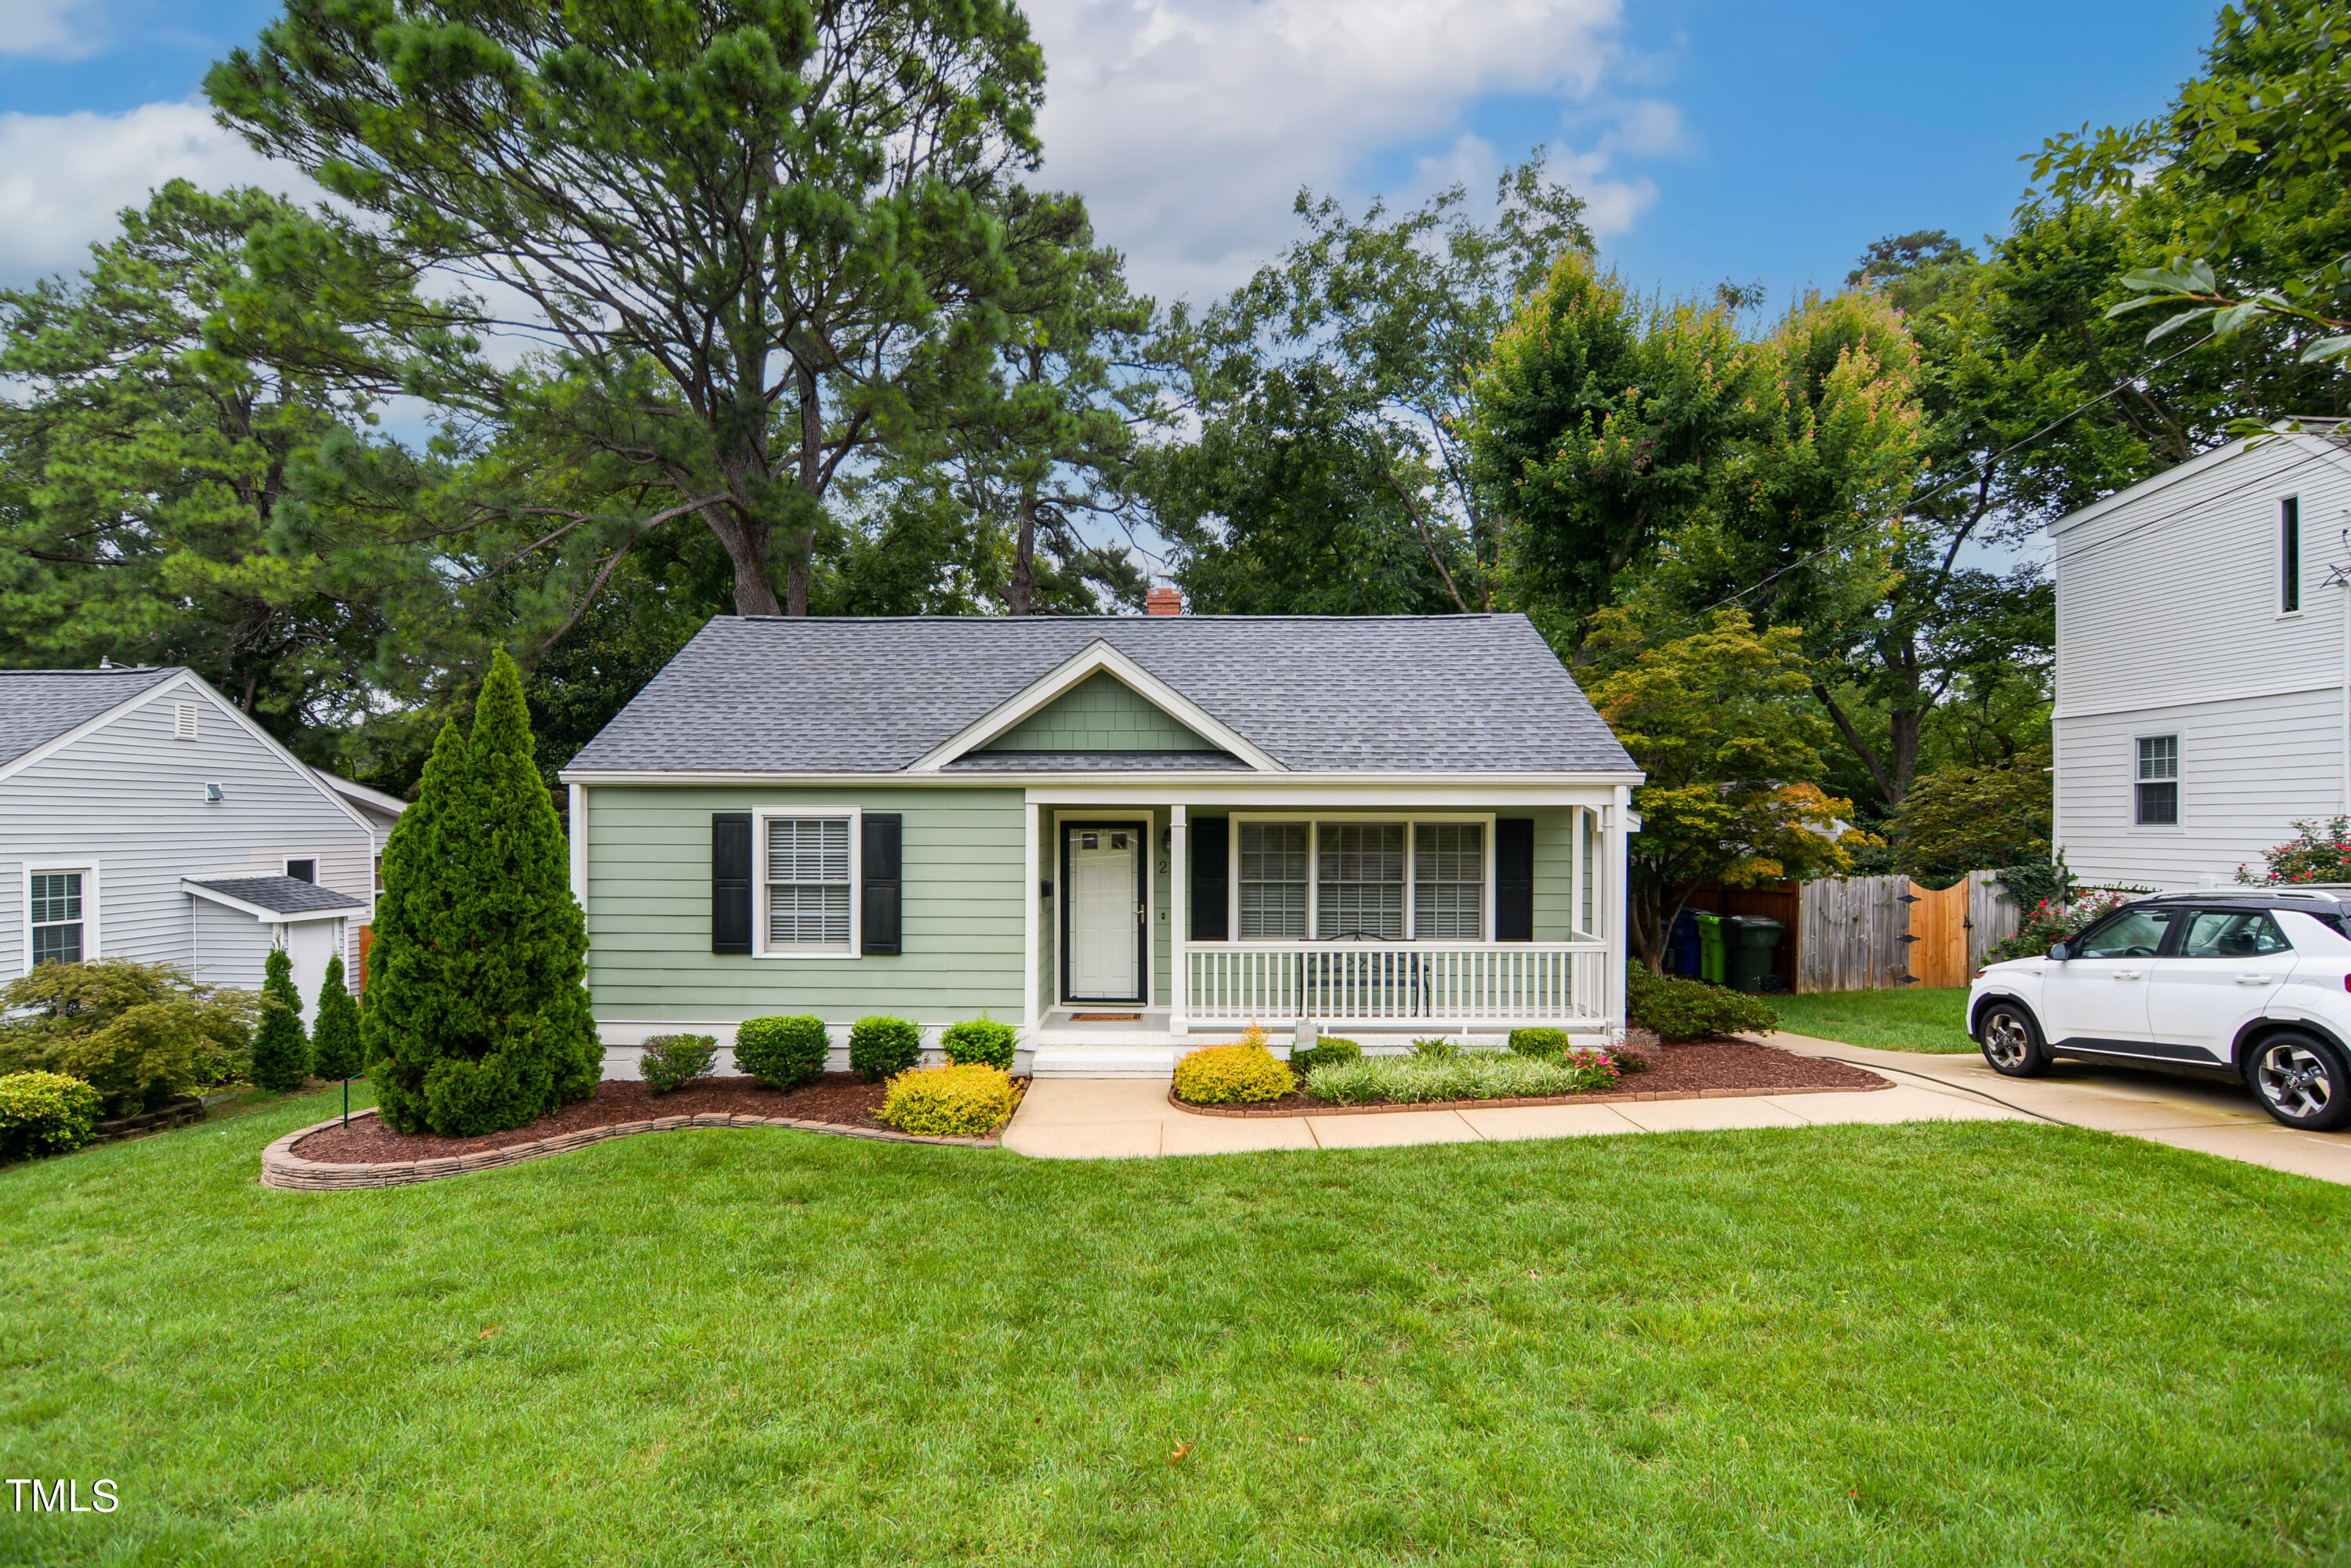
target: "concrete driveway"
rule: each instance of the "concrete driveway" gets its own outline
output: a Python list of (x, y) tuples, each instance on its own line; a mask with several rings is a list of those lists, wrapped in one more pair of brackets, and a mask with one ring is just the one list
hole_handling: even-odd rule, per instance
[(1197, 1116), (1169, 1104), (1167, 1079), (1043, 1079), (1033, 1082), (1002, 1141), (1008, 1150), (1044, 1158), (1146, 1157), (1284, 1149), (1343, 1148), (1679, 1131), (1934, 1120), (2043, 1120), (2136, 1136), (2329, 1181), (2351, 1184), (2351, 1134), (2302, 1134), (2274, 1124), (2240, 1089), (2124, 1068), (2064, 1061), (2045, 1079), (2002, 1079), (1977, 1055), (1948, 1056), (1876, 1051), (1780, 1033), (1770, 1043), (1807, 1054), (1837, 1058), (1879, 1071), (1896, 1085), (1885, 1091), (1472, 1110), (1246, 1119)]

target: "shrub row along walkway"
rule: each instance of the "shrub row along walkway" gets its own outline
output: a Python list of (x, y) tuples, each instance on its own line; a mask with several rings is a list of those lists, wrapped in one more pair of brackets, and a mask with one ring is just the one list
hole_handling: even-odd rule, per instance
[(1600, 1134), (1936, 1120), (2048, 1120), (2146, 1139), (2334, 1182), (2351, 1184), (2351, 1134), (2300, 1134), (2272, 1122), (2241, 1088), (2120, 1067), (2067, 1061), (2040, 1081), (2006, 1080), (1976, 1057), (1877, 1051), (1779, 1033), (1770, 1043), (1802, 1054), (1841, 1059), (1888, 1074), (1897, 1087), (1875, 1092), (1792, 1092), (1537, 1106), (1402, 1111), (1381, 1114), (1314, 1113), (1278, 1118), (1210, 1118), (1172, 1105), (1166, 1080), (1039, 1080), (1003, 1135), (1005, 1148), (1039, 1158), (1101, 1158), (1528, 1139)]

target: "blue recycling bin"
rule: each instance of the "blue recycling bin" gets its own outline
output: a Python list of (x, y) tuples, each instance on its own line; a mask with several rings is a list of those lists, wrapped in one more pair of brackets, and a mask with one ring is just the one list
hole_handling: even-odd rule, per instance
[(1712, 912), (1686, 909), (1676, 915), (1667, 944), (1666, 967), (1671, 974), (1696, 978), (1699, 975), (1701, 961), (1699, 918)]

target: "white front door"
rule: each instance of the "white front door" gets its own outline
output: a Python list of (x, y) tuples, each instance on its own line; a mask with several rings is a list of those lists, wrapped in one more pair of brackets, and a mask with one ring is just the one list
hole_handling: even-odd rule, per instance
[(1067, 969), (1067, 994), (1070, 1000), (1135, 1001), (1140, 998), (1139, 964), (1141, 888), (1140, 865), (1141, 827), (1111, 824), (1065, 827)]

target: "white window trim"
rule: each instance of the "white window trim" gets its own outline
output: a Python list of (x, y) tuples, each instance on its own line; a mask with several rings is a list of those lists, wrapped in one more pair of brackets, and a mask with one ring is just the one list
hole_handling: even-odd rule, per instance
[[(2185, 775), (2188, 754), (2183, 734), (2176, 728), (2132, 736), (2128, 743), (2126, 776), (2130, 789), (2126, 809), (2128, 819), (2127, 829), (2131, 832), (2167, 836), (2184, 834), (2186, 824)], [(2175, 817), (2170, 824), (2147, 823), (2139, 821), (2137, 786), (2143, 782), (2168, 782), (2174, 784)], [(2141, 741), (2168, 738), (2173, 741), (2173, 773), (2168, 780), (2142, 779), (2139, 771)]]
[[(281, 867), (280, 874), (291, 877), (290, 862), (308, 860), (313, 867), (313, 885), (324, 886), (322, 879), (327, 857), (318, 852), (306, 851), (298, 853), (282, 854), (278, 857)], [(373, 896), (371, 888), (370, 897)]]
[(100, 956), (100, 861), (94, 859), (55, 862), (26, 862), (20, 872), (20, 896), (23, 900), (22, 974), (29, 975), (33, 968), (32, 877), (37, 873), (80, 873), (84, 877), (82, 902), (83, 956), (86, 961)]
[[(753, 807), (754, 958), (807, 961), (852, 961), (862, 959), (862, 805), (808, 805)], [(777, 946), (770, 942), (771, 916), (768, 840), (768, 824), (775, 820), (837, 818), (849, 822), (850, 902), (849, 939), (846, 949), (817, 949), (797, 945)]]
[[(1233, 812), (1228, 838), (1228, 931), (1234, 934), (1228, 946), (1244, 948), (1284, 948), (1323, 940), (1313, 934), (1319, 929), (1319, 827), (1323, 823), (1352, 822), (1399, 823), (1406, 826), (1405, 895), (1405, 943), (1419, 942), (1416, 931), (1416, 828), (1418, 824), (1472, 823), (1483, 825), (1483, 880), (1479, 946), (1496, 946), (1495, 824), (1499, 812), (1447, 812), (1405, 810), (1390, 811)], [(1239, 825), (1245, 822), (1302, 822), (1308, 825), (1308, 846), (1306, 936), (1301, 938), (1242, 938), (1238, 936), (1240, 923)], [(1460, 943), (1460, 938), (1429, 939)]]
[[(1067, 826), (1080, 821), (1111, 823), (1131, 821), (1140, 825), (1138, 851), (1143, 881), (1142, 896), (1144, 909), (1149, 912), (1144, 946), (1144, 994), (1154, 998), (1158, 993), (1157, 923), (1159, 887), (1155, 864), (1157, 809), (1060, 807), (1051, 812), (1050, 852), (1056, 899), (1065, 899), (1068, 892), (1061, 878), (1062, 852)], [(1084, 1006), (1087, 1002), (1067, 997), (1067, 956), (1059, 947), (1059, 935), (1063, 925), (1063, 908), (1058, 902), (1052, 906), (1050, 925), (1055, 944), (1051, 954), (1052, 990), (1058, 1007)], [(1159, 1006), (1155, 999), (1134, 1005), (1145, 1008)], [(1177, 937), (1171, 929), (1171, 956)], [(1170, 877), (1176, 874), (1171, 862)]]

